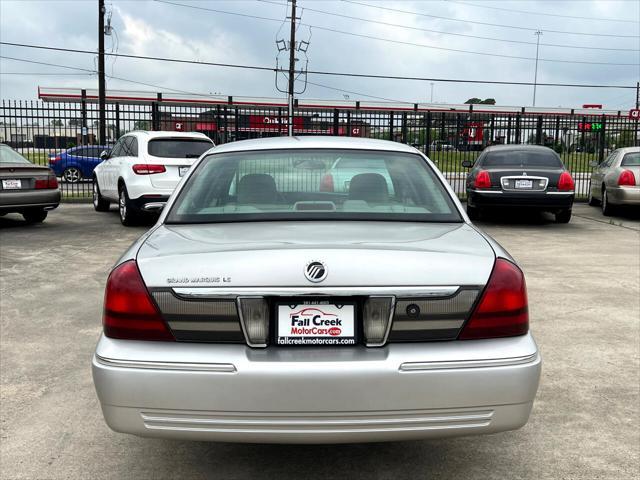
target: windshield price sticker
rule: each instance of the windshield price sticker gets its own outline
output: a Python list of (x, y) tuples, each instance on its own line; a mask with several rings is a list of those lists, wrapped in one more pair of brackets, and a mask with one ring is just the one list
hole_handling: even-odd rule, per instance
[(277, 344), (282, 345), (355, 345), (355, 322), (354, 305), (319, 304), (315, 305), (306, 304), (300, 305), (284, 305), (280, 304), (278, 310)]

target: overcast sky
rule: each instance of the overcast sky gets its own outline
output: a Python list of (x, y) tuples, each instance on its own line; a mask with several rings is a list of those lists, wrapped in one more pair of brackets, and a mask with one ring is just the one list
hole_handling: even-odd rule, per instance
[[(538, 82), (636, 85), (640, 75), (640, 1), (493, 1), (471, 0), (394, 1), (358, 0), (352, 2), (333, 0), (297, 0), (303, 14), (297, 37), (310, 41), (308, 56), (310, 70), (447, 78), (520, 81), (533, 82), (536, 50), (534, 29), (542, 30)], [(106, 51), (151, 56), (275, 67), (277, 35), (288, 38), (288, 26), (280, 24), (286, 14), (285, 0), (247, 0), (221, 1), (169, 0), (173, 3), (202, 7), (197, 9), (150, 0), (106, 0), (115, 33), (106, 39)], [(110, 78), (107, 89), (167, 91), (174, 89), (200, 93), (221, 93), (225, 95), (283, 97), (275, 88), (275, 73), (269, 72), (125, 59), (107, 59), (107, 75), (159, 86), (155, 88)], [(1, 41), (90, 50), (97, 50), (97, 0), (0, 0), (0, 37)], [(310, 82), (302, 98), (366, 100), (365, 95), (412, 102), (430, 101), (431, 89), (429, 82), (372, 79), (309, 75)], [(38, 86), (97, 88), (97, 76), (52, 66), (30, 64), (2, 58), (0, 62), (0, 98), (35, 100)], [(573, 107), (588, 103), (603, 103), (605, 108), (628, 109), (635, 103), (635, 90), (538, 87), (537, 106)], [(495, 98), (500, 105), (532, 105), (532, 87), (436, 83), (433, 88), (434, 102), (461, 103), (470, 97)], [(0, 46), (0, 55), (95, 71), (95, 56)], [(552, 62), (547, 60), (598, 62), (630, 65), (604, 65)], [(468, 36), (495, 38), (519, 43), (473, 38)], [(480, 54), (526, 57), (521, 60)], [(477, 52), (465, 53), (428, 47)], [(258, 19), (228, 13), (264, 17)], [(287, 64), (286, 52), (280, 60)]]

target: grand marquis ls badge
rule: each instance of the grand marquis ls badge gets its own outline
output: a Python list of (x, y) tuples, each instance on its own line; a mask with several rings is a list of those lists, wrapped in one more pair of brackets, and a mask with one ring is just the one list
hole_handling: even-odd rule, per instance
[(325, 264), (319, 261), (312, 261), (306, 265), (304, 272), (307, 279), (310, 281), (315, 283), (323, 281), (326, 278), (328, 273)]

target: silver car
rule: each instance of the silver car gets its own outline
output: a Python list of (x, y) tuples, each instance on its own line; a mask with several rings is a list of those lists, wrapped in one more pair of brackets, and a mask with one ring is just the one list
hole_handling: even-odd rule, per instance
[[(126, 252), (111, 271), (106, 286), (102, 333), (92, 362), (94, 382), (106, 422), (113, 430), (143, 436), (233, 442), (318, 443), (385, 441), (491, 433), (520, 428), (527, 422), (538, 386), (542, 360), (530, 331), (524, 274), (507, 252), (495, 241), (472, 225), (451, 188), (429, 159), (411, 146), (385, 141), (354, 138), (293, 137), (243, 141), (219, 146), (207, 151), (182, 180), (155, 225)], [(364, 170), (351, 178), (347, 192), (321, 190), (317, 172), (305, 166), (311, 161), (331, 165), (339, 158), (350, 158)], [(384, 174), (370, 172), (366, 162), (383, 162), (394, 187), (391, 193)], [(278, 187), (274, 177), (285, 173), (289, 181)]]
[(604, 215), (609, 216), (615, 213), (616, 208), (621, 205), (629, 205), (640, 206), (640, 147), (629, 147), (615, 150), (601, 163), (596, 166), (591, 176), (589, 196), (589, 205), (594, 206), (600, 204)]

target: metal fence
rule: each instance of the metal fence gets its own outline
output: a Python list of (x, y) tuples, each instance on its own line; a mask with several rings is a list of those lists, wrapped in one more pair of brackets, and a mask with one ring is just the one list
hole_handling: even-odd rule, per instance
[[(438, 166), (460, 197), (464, 198), (464, 182), (467, 170), (461, 165), (464, 160), (474, 160), (486, 145), (524, 143), (545, 145), (557, 151), (574, 176), (578, 200), (588, 196), (590, 174), (594, 163), (602, 161), (612, 148), (639, 145), (638, 120), (631, 120), (619, 112), (615, 115), (594, 115), (519, 112), (491, 113), (474, 111), (471, 105), (468, 111), (433, 111), (421, 109), (381, 109), (359, 108), (356, 101), (356, 108), (323, 108), (297, 107), (293, 117), (294, 134), (299, 135), (335, 135), (385, 139), (410, 144), (427, 154)], [(7, 143), (35, 163), (55, 165), (58, 172), (64, 199), (89, 198), (91, 194), (91, 170), (97, 163), (100, 150), (113, 144), (121, 135), (133, 130), (167, 130), (179, 132), (196, 131), (205, 133), (217, 144), (245, 139), (285, 135), (288, 127), (287, 108), (278, 106), (238, 105), (230, 101), (228, 105), (165, 105), (162, 101), (146, 103), (108, 103), (106, 115), (106, 140), (98, 140), (99, 114), (96, 103), (85, 101), (71, 103), (3, 100), (0, 112), (0, 142)], [(88, 165), (82, 171), (70, 176), (68, 169), (73, 161)]]

